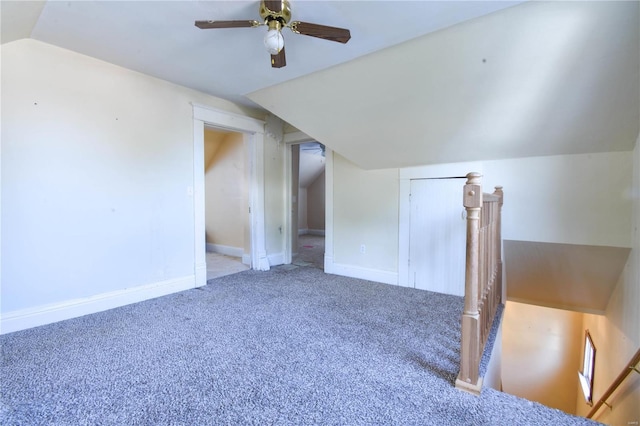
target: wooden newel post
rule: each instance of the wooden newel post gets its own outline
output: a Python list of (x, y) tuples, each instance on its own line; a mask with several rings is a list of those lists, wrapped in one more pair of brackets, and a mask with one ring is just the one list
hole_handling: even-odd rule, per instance
[(475, 172), (467, 174), (467, 182), (464, 188), (463, 203), (467, 213), (467, 253), (466, 257), (464, 310), (462, 320), (461, 361), (460, 372), (456, 381), (456, 387), (478, 395), (481, 390), (481, 380), (479, 376), (480, 346), (480, 321), (478, 307), (479, 247), (479, 225), (480, 213), (483, 201), (482, 196), (481, 175)]

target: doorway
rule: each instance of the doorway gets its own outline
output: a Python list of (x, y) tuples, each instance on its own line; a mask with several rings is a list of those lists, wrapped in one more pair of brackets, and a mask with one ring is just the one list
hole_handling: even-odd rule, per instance
[(291, 216), (289, 233), (290, 235), (291, 263), (296, 266), (306, 266), (324, 270), (325, 240), (325, 233), (326, 171), (325, 146), (315, 141), (289, 145), (291, 162), (290, 167), (291, 175), (290, 184), (290, 208)]
[(250, 263), (252, 269), (265, 271), (270, 269), (266, 251), (264, 192), (264, 142), (265, 122), (260, 120), (204, 106), (193, 104), (193, 187), (187, 188), (187, 194), (193, 198), (194, 224), (194, 287), (200, 287), (206, 285), (206, 247), (205, 214), (205, 178), (204, 137), (205, 125), (216, 128), (229, 130), (242, 133), (248, 150), (249, 186), (248, 207), (250, 218)]
[(249, 269), (251, 263), (249, 199), (249, 173), (248, 163), (249, 159), (247, 143), (241, 133), (206, 126), (204, 132), (205, 212), (205, 230), (207, 281), (214, 278), (239, 272)]

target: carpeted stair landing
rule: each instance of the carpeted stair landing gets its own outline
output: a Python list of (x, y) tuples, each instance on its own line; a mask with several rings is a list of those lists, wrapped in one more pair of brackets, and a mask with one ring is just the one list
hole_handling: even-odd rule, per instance
[(462, 298), (327, 275), (315, 268), (293, 268), (275, 268), (268, 272), (248, 271), (212, 280), (205, 287), (75, 319), (2, 336), (0, 425), (203, 425), (226, 424), (257, 425), (372, 425), (574, 425), (595, 423), (486, 388), (478, 398), (453, 387), (459, 364), (460, 317)]

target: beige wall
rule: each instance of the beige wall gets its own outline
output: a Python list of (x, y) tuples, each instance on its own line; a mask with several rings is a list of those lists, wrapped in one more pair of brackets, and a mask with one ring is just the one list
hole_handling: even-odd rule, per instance
[[(333, 187), (334, 231), (334, 263), (349, 265), (376, 270), (397, 272), (398, 264), (398, 169), (367, 171), (362, 169), (337, 154), (334, 154), (334, 183)], [(366, 253), (360, 253), (360, 247), (363, 243), (366, 247)]]
[(247, 158), (247, 153), (241, 133), (224, 133), (205, 128), (205, 209), (206, 239), (207, 243), (243, 249), (245, 253), (249, 253), (249, 247), (245, 247), (245, 233), (249, 233), (248, 198), (248, 188), (246, 162)]
[(298, 187), (298, 218), (297, 229), (305, 231), (309, 229), (308, 220), (308, 189), (305, 187)]
[[(594, 382), (594, 401), (599, 399), (640, 346), (640, 143), (636, 142), (633, 158), (634, 163), (633, 190), (629, 192), (633, 205), (632, 250), (625, 268), (608, 304), (605, 316), (585, 315), (583, 327), (590, 330), (596, 351)], [(593, 419), (612, 425), (622, 425), (637, 424), (640, 420), (640, 374), (632, 373), (608, 402), (614, 407), (610, 410), (604, 405)], [(578, 415), (586, 415), (592, 408), (585, 404), (580, 390), (577, 405)]]
[(307, 189), (306, 193), (307, 213), (307, 228), (313, 230), (325, 230), (325, 185), (326, 173), (323, 171)]
[(577, 372), (580, 368), (580, 360), (583, 332), (582, 328), (583, 314), (574, 312), (511, 302), (507, 302), (503, 322), (502, 347), (502, 383), (504, 391), (575, 415), (577, 388)]

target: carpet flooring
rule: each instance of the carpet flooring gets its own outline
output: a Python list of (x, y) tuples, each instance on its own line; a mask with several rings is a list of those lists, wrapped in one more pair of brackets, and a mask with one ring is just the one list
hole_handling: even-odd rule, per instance
[(327, 275), (314, 267), (275, 268), (267, 272), (247, 271), (210, 280), (207, 286), (79, 318), (0, 336), (2, 346), (0, 416), (1, 425), (388, 425), (579, 425), (596, 423), (487, 388), (477, 397), (453, 388), (459, 362), (460, 314), (464, 302), (458, 297)]

